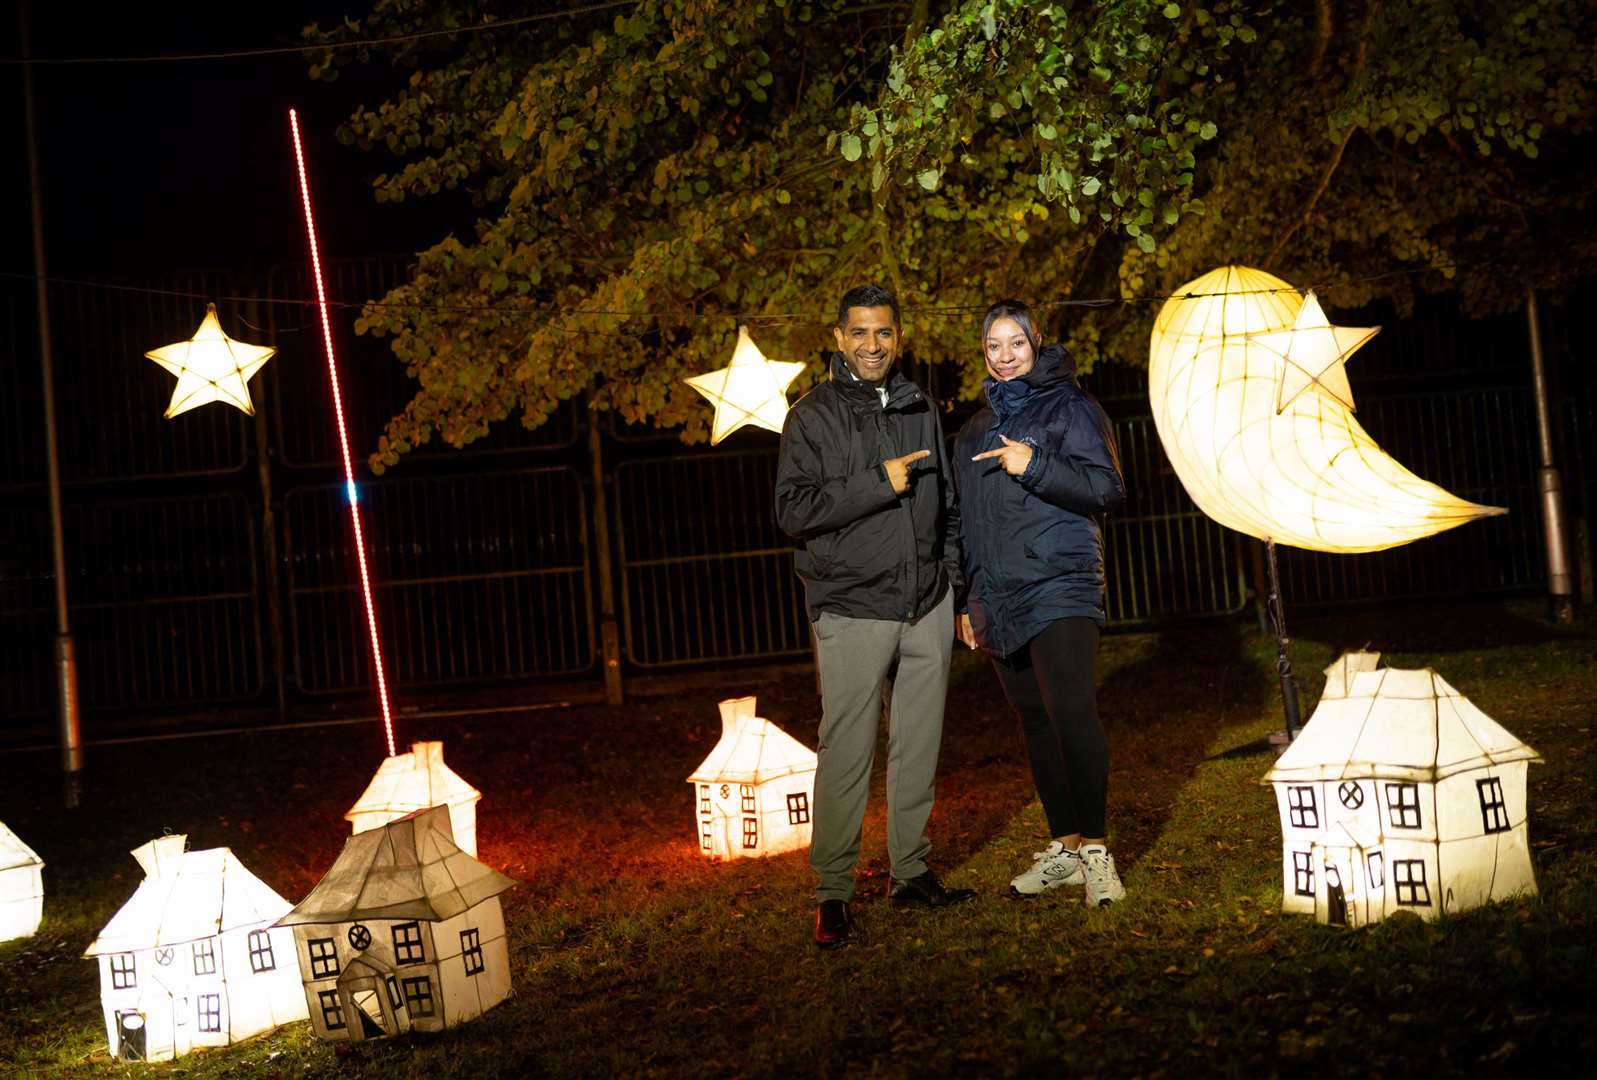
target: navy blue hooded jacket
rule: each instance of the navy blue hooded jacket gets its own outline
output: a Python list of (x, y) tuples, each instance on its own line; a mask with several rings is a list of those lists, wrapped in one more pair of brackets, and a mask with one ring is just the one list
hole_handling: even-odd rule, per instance
[[(1067, 617), (1089, 617), (1104, 625), (1104, 564), (1101, 530), (1092, 516), (1124, 501), (1125, 489), (1111, 424), (1099, 404), (1076, 385), (1073, 367), (1060, 345), (1044, 347), (1029, 374), (1010, 381), (983, 380), (988, 404), (966, 423), (955, 440), (954, 471), (959, 500), (963, 575), (967, 586), (966, 604), (977, 643), (1001, 657), (1013, 654), (1054, 621)], [(999, 434), (1033, 446), (1032, 460), (1022, 476), (1011, 477), (996, 458), (972, 462), (973, 455), (1003, 446)]]

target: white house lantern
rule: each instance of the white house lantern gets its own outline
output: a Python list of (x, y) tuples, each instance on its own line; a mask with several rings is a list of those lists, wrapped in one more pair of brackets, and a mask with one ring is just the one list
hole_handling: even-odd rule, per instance
[(742, 426), (751, 424), (780, 434), (788, 408), (786, 393), (788, 387), (806, 367), (805, 363), (768, 360), (749, 336), (747, 327), (740, 326), (733, 356), (727, 367), (685, 379), (687, 383), (715, 406), (711, 445), (715, 445)]
[(811, 811), (817, 755), (767, 720), (755, 716), (756, 697), (750, 696), (719, 702), (723, 731), (718, 744), (687, 780), (694, 786), (699, 850), (707, 856), (725, 859), (768, 855), (808, 847), (811, 837)]
[(1374, 328), (1332, 327), (1312, 293), (1306, 299), (1280, 278), (1244, 266), (1219, 268), (1179, 288), (1159, 310), (1149, 344), (1149, 392), (1152, 415), (1169, 460), (1188, 494), (1203, 512), (1221, 524), (1258, 539), (1318, 551), (1346, 553), (1374, 551), (1407, 543), (1503, 510), (1472, 503), (1416, 476), (1384, 452), (1355, 419), (1345, 365), (1348, 357), (1374, 334)]
[(460, 849), (454, 841), (447, 806), (422, 810), (351, 837), (321, 882), (277, 924), (292, 928), (303, 984), (303, 998), (316, 1036), (333, 1041), (362, 1041), (414, 1030), (436, 1032), (475, 1018), (509, 996), (511, 985), (504, 920), (499, 895), (516, 883)]
[(166, 835), (142, 845), (132, 853), (146, 874), (133, 896), (106, 925), (84, 955), (96, 958), (100, 968), (102, 1005), (111, 1056), (126, 1060), (168, 1060), (197, 1048), (224, 1046), (307, 1017), (291, 932), (272, 928), (290, 904), (241, 864), (227, 847), (187, 852), (185, 835)]
[(1405, 910), (1428, 919), (1536, 890), (1529, 851), (1526, 805), (1527, 764), (1542, 759), (1429, 669), (1377, 668), (1379, 653), (1349, 653), (1328, 668), (1326, 692), (1306, 725), (1264, 779), (1275, 789), (1283, 837), (1283, 911), (1315, 915), (1323, 923), (1361, 926)]
[(32, 936), (40, 925), (43, 904), (42, 859), (4, 823), (0, 822), (0, 942)]
[(413, 742), (411, 752), (390, 756), (384, 760), (365, 791), (345, 816), (356, 834), (373, 829), (422, 809), (438, 806), (449, 807), (456, 846), (473, 857), (477, 854), (476, 831), (476, 805), (482, 794), (443, 762), (443, 743), (436, 741)]
[(248, 381), (276, 352), (275, 347), (257, 346), (232, 339), (222, 330), (214, 304), (209, 304), (207, 313), (191, 339), (148, 351), (144, 354), (178, 378), (166, 415), (168, 419), (205, 404), (219, 402), (234, 406), (248, 415), (255, 413), (247, 388)]

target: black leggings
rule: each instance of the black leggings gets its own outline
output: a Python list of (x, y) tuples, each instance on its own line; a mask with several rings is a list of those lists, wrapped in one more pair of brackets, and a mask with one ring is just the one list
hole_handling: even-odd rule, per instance
[(1094, 619), (1076, 617), (1057, 620), (1011, 656), (993, 661), (1007, 698), (1020, 718), (1035, 784), (1053, 837), (1079, 834), (1090, 839), (1105, 837), (1108, 761), (1106, 738), (1096, 707), (1095, 670), (1100, 632)]

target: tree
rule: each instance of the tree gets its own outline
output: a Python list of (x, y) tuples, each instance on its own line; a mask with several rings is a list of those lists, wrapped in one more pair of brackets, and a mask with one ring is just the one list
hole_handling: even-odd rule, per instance
[[(1114, 4), (976, 0), (950, 4), (775, 0), (728, 6), (699, 0), (642, 0), (500, 30), (407, 41), (383, 49), (408, 77), (387, 102), (352, 116), (340, 134), (399, 156), (399, 167), (376, 180), (377, 197), (396, 201), (464, 187), (482, 213), (472, 237), (449, 236), (421, 255), (417, 277), (365, 311), (358, 329), (386, 336), (420, 387), (372, 456), (379, 469), (434, 434), (461, 446), (514, 414), (536, 426), (563, 400), (591, 390), (596, 406), (704, 438), (707, 414), (682, 377), (725, 364), (741, 321), (774, 358), (818, 359), (838, 295), (863, 279), (889, 283), (909, 310), (907, 342), (921, 360), (962, 362), (967, 392), (978, 384), (973, 321), (989, 300), (1011, 294), (1035, 300), (1087, 367), (1102, 355), (1140, 361), (1153, 304), (1071, 307), (1072, 298), (1156, 295), (1225, 260), (1270, 264), (1296, 282), (1327, 282), (1432, 266), (1443, 269), (1369, 279), (1330, 297), (1344, 305), (1425, 288), (1460, 288), (1478, 308), (1508, 302), (1493, 275), (1506, 267), (1550, 285), (1567, 282), (1591, 246), (1589, 181), (1570, 166), (1589, 139), (1596, 17), (1583, 5), (1338, 5), (1322, 0), (1311, 18), (1268, 4), (1126, 0)], [(368, 16), (309, 39), (322, 43), (456, 28), (487, 19), (474, 4), (377, 0)], [(315, 77), (377, 53), (313, 52)]]

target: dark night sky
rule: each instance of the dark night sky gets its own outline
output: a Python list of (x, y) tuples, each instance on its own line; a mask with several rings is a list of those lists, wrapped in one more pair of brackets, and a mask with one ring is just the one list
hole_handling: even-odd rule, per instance
[[(324, 258), (415, 251), (443, 235), (443, 206), (377, 207), (369, 179), (392, 162), (383, 154), (339, 146), (333, 132), (357, 102), (376, 103), (391, 77), (385, 62), (354, 70), (330, 85), (311, 81), (298, 53), (268, 57), (132, 64), (38, 65), (34, 68), (49, 272), (56, 277), (116, 277), (192, 269), (265, 268), (306, 258), (287, 116), (290, 105), (299, 108)], [(328, 26), (361, 4), (292, 1), (263, 4), (168, 2), (93, 8), (30, 0), (34, 57), (126, 56), (243, 49), (295, 44), (301, 27), (314, 20)], [(0, 271), (32, 272), (20, 68), (0, 67), (0, 136), (16, 153), (0, 154)], [(20, 55), (14, 5), (0, 5), (0, 57)]]

